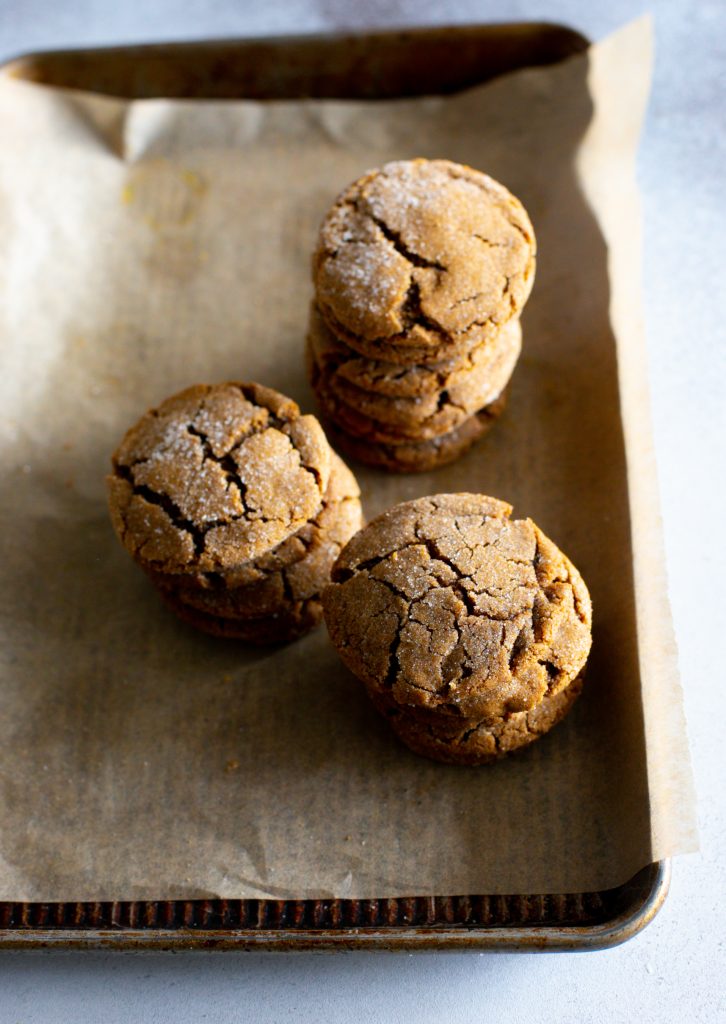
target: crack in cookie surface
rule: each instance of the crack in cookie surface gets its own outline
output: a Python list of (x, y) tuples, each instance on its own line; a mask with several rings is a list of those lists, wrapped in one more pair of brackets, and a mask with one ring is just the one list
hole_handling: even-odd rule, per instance
[(427, 406), (446, 390), (453, 400), (474, 409), (485, 403), (487, 393), (499, 392), (508, 378), (521, 350), (522, 332), (519, 320), (511, 320), (491, 341), (473, 347), (460, 356), (430, 365), (414, 364), (407, 366), (361, 356), (332, 333), (314, 305), (311, 309), (307, 337), (309, 357), (332, 390), (341, 390), (341, 395), (360, 393), (382, 400), (402, 400), (401, 409), (407, 405), (410, 411), (419, 405)]
[(531, 708), (565, 688), (584, 666), (591, 642), (591, 615), (588, 591), (574, 566), (531, 520), (511, 520), (508, 505), (481, 495), (437, 495), (396, 506), (370, 524), (347, 544), (333, 569), (332, 582), (323, 595), (329, 631), (345, 662), (370, 687), (386, 691), (401, 705), (434, 709), (443, 714), (494, 722)]
[(204, 613), (227, 618), (255, 618), (283, 612), (297, 602), (319, 597), (320, 592), (329, 580), (331, 567), (345, 544), (362, 525), (362, 513), (357, 482), (348, 467), (334, 455), (330, 481), (321, 510), (302, 530), (263, 557), (243, 567), (216, 574), (165, 574), (151, 570), (149, 574), (155, 585), (164, 592), (171, 593), (179, 602)]
[(331, 452), (315, 417), (301, 415), (296, 404), (273, 390), (247, 382), (189, 388), (145, 415), (126, 435), (113, 458), (113, 473), (108, 482), (113, 522), (124, 544), (143, 563), (166, 572), (215, 571), (243, 564), (284, 540), (318, 512), (329, 477)]
[(342, 194), (324, 220), (314, 261), (314, 277), (320, 309), (333, 331), (355, 350), (375, 358), (387, 358), (392, 362), (435, 362), (456, 351), (461, 352), (489, 334), (493, 334), (523, 307), (532, 285), (536, 247), (532, 228), (524, 208), (506, 189), (482, 173), (447, 161), (412, 160), (390, 163), (356, 181)]
[(521, 329), (516, 321), (504, 329), (490, 348), (486, 359), (479, 359), (476, 371), (454, 371), (444, 382), (439, 391), (428, 390), (416, 396), (396, 398), (362, 388), (328, 366), (326, 371), (324, 355), (318, 363), (313, 349), (308, 355), (309, 375), (313, 388), (327, 415), (353, 436), (384, 444), (427, 441), (453, 431), (478, 411), (494, 402), (508, 385), (518, 359), (521, 347)]
[(400, 232), (393, 230), (383, 219), (365, 211), (360, 211), (364, 216), (367, 214), (383, 235), (393, 246), (396, 251), (402, 256), (414, 267), (423, 267), (444, 272), (448, 269), (438, 261), (428, 259), (412, 249), (404, 242)]

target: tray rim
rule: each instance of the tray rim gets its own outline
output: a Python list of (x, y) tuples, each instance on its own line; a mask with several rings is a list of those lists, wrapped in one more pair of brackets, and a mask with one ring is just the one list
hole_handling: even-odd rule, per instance
[[(347, 927), (292, 929), (284, 927), (259, 929), (197, 928), (164, 929), (156, 927), (103, 928), (31, 927), (13, 924), (0, 928), (0, 950), (62, 950), (157, 951), (209, 950), (248, 952), (326, 952), (363, 950), (389, 952), (483, 952), (591, 951), (611, 948), (631, 939), (651, 922), (662, 906), (670, 887), (671, 862), (669, 858), (645, 866), (616, 891), (627, 890), (646, 871), (649, 876), (646, 885), (640, 885), (633, 902), (612, 918), (592, 924), (577, 925), (444, 926), (436, 924), (388, 927)], [(487, 29), (523, 34), (528, 31), (562, 32), (585, 47), (590, 42), (577, 28), (546, 19), (533, 21), (451, 24), (431, 26), (395, 26), (371, 29), (140, 43), (26, 51), (0, 62), (0, 73), (23, 81), (23, 67), (45, 58), (123, 56), (133, 61), (149, 56), (192, 57), (202, 51), (212, 52), (215, 47), (286, 46), (320, 43), (341, 44), (348, 40), (374, 39), (398, 37), (409, 44), (425, 38), (470, 37), (475, 33), (484, 34)], [(25, 913), (38, 904), (25, 901), (0, 901), (0, 913), (16, 904)], [(94, 901), (80, 901), (78, 907), (94, 907)], [(118, 906), (128, 906), (131, 901), (118, 901)], [(509, 70), (532, 66), (524, 63)], [(158, 900), (154, 903), (188, 902)]]
[(651, 922), (662, 906), (669, 890), (671, 875), (671, 859), (666, 859), (650, 865), (649, 885), (641, 889), (639, 898), (610, 920), (586, 925), (441, 926), (308, 928), (294, 929), (284, 927), (260, 929), (194, 928), (163, 929), (156, 927), (113, 928), (11, 927), (0, 929), (0, 950), (48, 950), (52, 949), (125, 952), (153, 950), (163, 952), (199, 951), (276, 952), (280, 953), (354, 951), (407, 952), (582, 952), (609, 949), (628, 941)]
[[(408, 26), (404, 24), (366, 29), (342, 29), (296, 33), (265, 34), (257, 36), (214, 37), (186, 40), (159, 40), (151, 42), (116, 43), (85, 47), (44, 48), (19, 52), (0, 61), (0, 73), (21, 80), (36, 81), (24, 75), (24, 66), (30, 66), (32, 62), (49, 58), (64, 60), (83, 58), (123, 57), (129, 60), (137, 60), (152, 56), (190, 57), (222, 47), (237, 47), (241, 49), (258, 46), (287, 47), (295, 45), (328, 44), (332, 46), (363, 39), (377, 40), (398, 38), (400, 42), (452, 38), (466, 39), (476, 35), (498, 32), (524, 36), (528, 32), (549, 33), (568, 37), (572, 45), (571, 55), (588, 47), (592, 40), (573, 25), (546, 19), (517, 21), (448, 23), (437, 25)], [(510, 71), (519, 70), (533, 64), (521, 64), (511, 66)], [(119, 93), (100, 93), (122, 99), (128, 98)], [(555, 63), (567, 57), (562, 55), (556, 60), (542, 63)], [(52, 87), (74, 89), (78, 87), (56, 85)], [(199, 95), (198, 99), (212, 98)]]

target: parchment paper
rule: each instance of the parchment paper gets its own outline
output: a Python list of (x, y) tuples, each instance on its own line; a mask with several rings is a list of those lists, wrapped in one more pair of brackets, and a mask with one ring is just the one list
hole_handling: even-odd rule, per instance
[[(639, 21), (586, 53), (551, 68), (521, 71), (455, 97), (386, 102), (123, 102), (0, 78), (0, 291), (2, 488), (0, 542), (1, 605), (0, 898), (35, 900), (225, 897), (345, 897), (584, 890), (615, 886), (652, 860), (695, 847), (691, 782), (664, 569), (649, 420), (640, 299), (640, 233), (634, 157), (649, 82), (650, 25)], [(283, 650), (255, 651), (196, 633), (175, 621), (115, 539), (107, 517), (103, 477), (117, 439), (146, 408), (189, 383), (246, 378), (266, 382), (313, 408), (303, 371), (303, 341), (310, 295), (309, 258), (319, 220), (339, 189), (372, 165), (418, 155), (450, 158), (487, 170), (525, 201), (539, 237), (539, 273), (524, 318), (524, 348), (507, 413), (488, 437), (454, 467), (403, 479), (360, 469), (367, 515), (414, 495), (466, 489), (508, 498), (519, 515), (530, 515), (572, 557), (590, 585), (595, 611), (594, 645), (585, 693), (567, 721), (525, 753), (486, 769), (447, 768), (416, 757), (398, 744), (339, 662), (323, 628)]]

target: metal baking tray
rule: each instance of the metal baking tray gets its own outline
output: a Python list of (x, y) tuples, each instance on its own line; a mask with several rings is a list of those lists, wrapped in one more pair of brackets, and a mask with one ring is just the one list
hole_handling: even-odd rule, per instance
[[(667, 894), (670, 871), (669, 861), (649, 865), (620, 887), (598, 892), (538, 895), (455, 895), (365, 900), (205, 900), (36, 903), (0, 902), (0, 948), (45, 948), (300, 950), (371, 949), (421, 951), (464, 950), (586, 950), (607, 948), (631, 938), (653, 918)], [(14, 77), (45, 84), (131, 98), (167, 97), (208, 99), (385, 98), (452, 93), (522, 67), (552, 64), (587, 48), (587, 39), (570, 28), (552, 24), (524, 23), (285, 38), (215, 41), (41, 53), (20, 57), (5, 67)]]

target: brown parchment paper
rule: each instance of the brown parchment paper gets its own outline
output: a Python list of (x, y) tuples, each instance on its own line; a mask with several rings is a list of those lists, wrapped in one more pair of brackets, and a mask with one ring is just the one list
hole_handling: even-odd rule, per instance
[[(35, 900), (225, 897), (344, 897), (586, 890), (618, 885), (646, 863), (695, 845), (690, 775), (663, 559), (649, 418), (640, 297), (640, 234), (634, 158), (650, 75), (650, 25), (641, 21), (562, 65), (516, 73), (455, 97), (385, 102), (123, 102), (0, 78), (0, 283), (1, 601), (0, 898)], [(309, 257), (320, 218), (339, 189), (370, 166), (416, 155), (451, 158), (487, 170), (521, 197), (531, 213), (541, 247), (537, 280), (524, 316), (525, 343), (506, 414), (489, 436), (456, 465), (428, 475), (401, 478), (360, 470), (367, 514), (422, 493), (470, 489), (502, 497), (535, 520), (578, 564), (594, 595), (595, 635), (586, 692), (567, 721), (526, 752), (486, 770), (449, 768), (419, 759), (398, 745), (338, 660), (323, 629), (284, 650), (252, 651), (187, 630), (169, 614), (115, 539), (107, 517), (103, 477), (120, 434), (149, 406), (191, 382), (246, 378), (264, 381), (312, 408), (301, 353), (310, 296)]]

